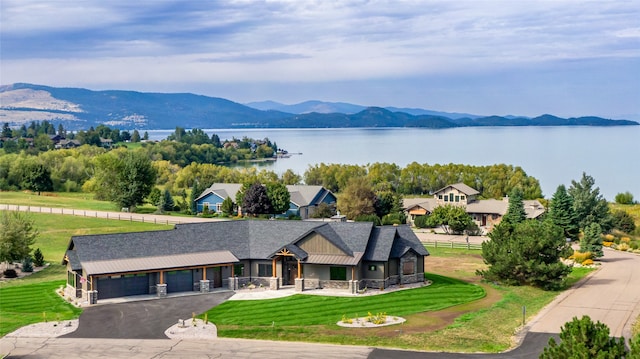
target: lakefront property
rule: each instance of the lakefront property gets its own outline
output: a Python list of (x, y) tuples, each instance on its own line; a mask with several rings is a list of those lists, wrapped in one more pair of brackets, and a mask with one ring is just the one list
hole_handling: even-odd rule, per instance
[(365, 288), (380, 288), (424, 281), (424, 260), (429, 254), (408, 225), (378, 227), (369, 222), (264, 221), (257, 220), (241, 220), (176, 225), (173, 230), (99, 235), (72, 236), (62, 263), (67, 267), (66, 295), (94, 304), (102, 299), (138, 295), (152, 294), (162, 297), (175, 292), (209, 292), (218, 288), (228, 288), (233, 290), (252, 285), (276, 290), (290, 286), (301, 292), (307, 289), (336, 288), (354, 294)]

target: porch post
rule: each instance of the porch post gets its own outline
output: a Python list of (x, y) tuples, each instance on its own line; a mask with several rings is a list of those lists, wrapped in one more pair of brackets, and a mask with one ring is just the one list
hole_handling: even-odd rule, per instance
[(207, 280), (206, 273), (206, 268), (207, 270), (206, 266), (204, 266), (202, 267), (203, 273), (202, 281), (203, 280)]
[(276, 277), (277, 276), (276, 265), (276, 258), (275, 256), (272, 260), (272, 277)]
[(163, 276), (164, 271), (160, 270), (159, 275), (159, 282), (156, 286), (156, 293), (158, 297), (166, 297), (167, 293), (167, 284), (164, 283), (164, 274)]
[(298, 279), (302, 278), (301, 275), (301, 266), (300, 259), (297, 259), (297, 277)]

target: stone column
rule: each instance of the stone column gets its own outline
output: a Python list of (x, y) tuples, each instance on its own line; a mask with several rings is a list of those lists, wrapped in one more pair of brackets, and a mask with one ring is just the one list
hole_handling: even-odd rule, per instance
[(354, 294), (358, 294), (359, 286), (359, 281), (357, 280), (352, 280), (348, 281), (349, 285), (349, 289), (350, 293)]
[(97, 304), (98, 296), (98, 291), (96, 290), (91, 290), (87, 292), (88, 296), (88, 301), (90, 305), (92, 305)]
[(237, 277), (230, 277), (229, 280), (229, 289), (232, 290), (237, 290), (239, 287), (239, 278)]
[(279, 288), (279, 277), (271, 277), (270, 280), (270, 290), (278, 290)]
[(156, 285), (157, 291), (157, 296), (160, 297), (166, 297), (167, 295), (167, 284), (158, 284)]
[(295, 290), (296, 292), (300, 292), (304, 291), (304, 278), (296, 278), (295, 281)]
[(210, 281), (208, 280), (200, 280), (200, 292), (202, 293), (206, 293), (210, 292)]

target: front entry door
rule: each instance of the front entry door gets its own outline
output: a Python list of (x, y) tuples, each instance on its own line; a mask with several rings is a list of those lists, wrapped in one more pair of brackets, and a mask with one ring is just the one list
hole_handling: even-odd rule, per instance
[(287, 257), (284, 261), (284, 272), (282, 278), (283, 276), (283, 285), (293, 285), (295, 284), (295, 280), (297, 277), (297, 261), (290, 259), (292, 257)]

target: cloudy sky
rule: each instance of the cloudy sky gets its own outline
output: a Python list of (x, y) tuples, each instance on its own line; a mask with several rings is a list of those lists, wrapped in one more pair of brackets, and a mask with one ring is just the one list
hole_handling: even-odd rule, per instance
[(139, 1), (57, 1), (0, 0), (0, 83), (29, 82), (43, 85), (164, 92), (189, 92), (226, 98), (238, 102), (269, 100), (290, 104), (312, 99), (381, 106), (413, 107), (488, 115), (515, 114), (533, 116), (548, 113), (564, 116), (596, 115), (612, 118), (640, 119), (640, 0), (620, 1), (549, 0), (545, 1), (506, 0), (440, 1), (320, 1), (302, 0), (280, 1)]

